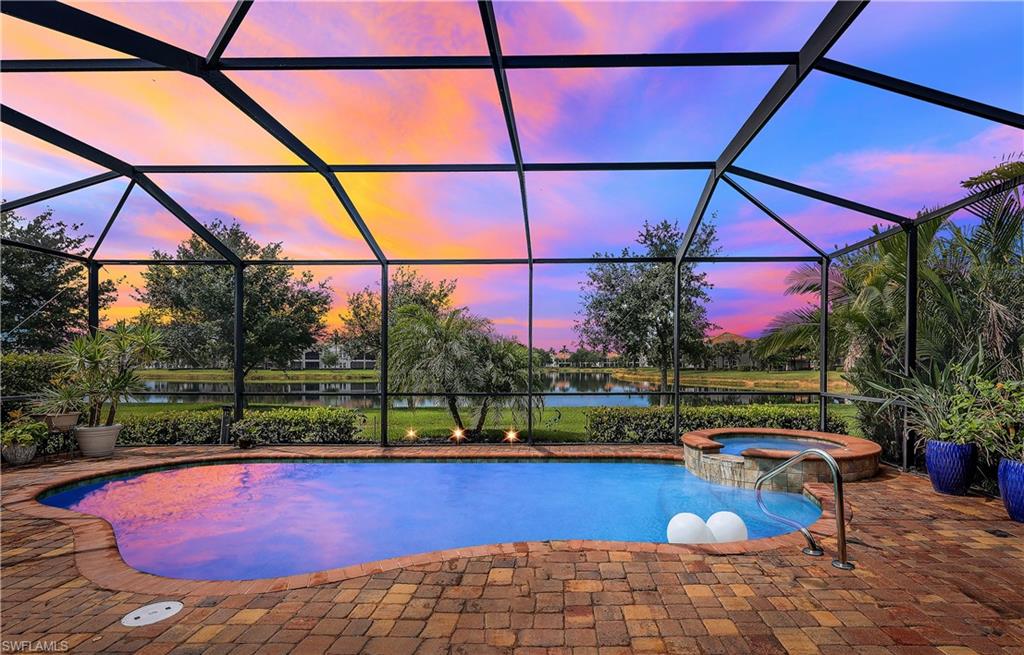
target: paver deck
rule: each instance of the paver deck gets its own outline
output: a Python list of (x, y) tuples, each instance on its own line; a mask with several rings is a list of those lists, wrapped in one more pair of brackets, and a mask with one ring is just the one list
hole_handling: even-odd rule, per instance
[[(62, 643), (72, 652), (213, 653), (569, 653), (573, 655), (632, 653), (942, 653), (949, 655), (1024, 652), (1024, 526), (1008, 521), (998, 500), (934, 495), (926, 479), (888, 470), (872, 480), (848, 484), (850, 553), (858, 567), (851, 573), (831, 568), (828, 559), (803, 556), (792, 539), (782, 539), (758, 552), (724, 554), (648, 544), (557, 542), (514, 544), (505, 549), (471, 550), (374, 567), (326, 583), (314, 576), (293, 587), (226, 582), (159, 590), (145, 586), (167, 581), (143, 574), (131, 579), (95, 570), (84, 576), (76, 562), (106, 545), (67, 520), (40, 516), (23, 492), (43, 482), (93, 475), (128, 466), (240, 453), (213, 448), (123, 448), (113, 460), (84, 460), (5, 470), (2, 481), (2, 645), (4, 652)], [(466, 446), (442, 449), (394, 448), (387, 454), (449, 456), (682, 456), (674, 447), (559, 447), (548, 450), (525, 447)], [(131, 630), (119, 624), (122, 615), (140, 605), (161, 599), (181, 599), (186, 609), (171, 620)], [(376, 448), (308, 447), (248, 451), (244, 455), (373, 456), (383, 452)], [(123, 562), (107, 563), (123, 575)], [(824, 538), (827, 552), (835, 543)]]

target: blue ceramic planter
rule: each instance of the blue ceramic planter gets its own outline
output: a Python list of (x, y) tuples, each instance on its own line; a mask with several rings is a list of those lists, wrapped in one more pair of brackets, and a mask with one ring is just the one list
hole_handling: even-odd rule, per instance
[(1024, 523), (1024, 462), (1006, 459), (1002, 459), (998, 467), (998, 483), (1001, 496), (1008, 514), (1013, 521)]
[(961, 445), (943, 441), (929, 440), (926, 445), (926, 466), (933, 488), (940, 493), (952, 495), (966, 495), (974, 478), (978, 456), (977, 446), (973, 444)]

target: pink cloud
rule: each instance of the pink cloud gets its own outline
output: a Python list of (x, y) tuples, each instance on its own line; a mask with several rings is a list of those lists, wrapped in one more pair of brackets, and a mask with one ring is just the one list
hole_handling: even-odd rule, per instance
[(801, 177), (803, 183), (912, 217), (917, 211), (955, 201), (967, 193), (960, 185), (960, 181), (998, 164), (1004, 156), (1024, 151), (1024, 132), (1008, 126), (996, 126), (988, 129), (949, 148), (939, 149), (926, 143), (899, 150), (875, 148), (837, 154), (806, 169)]

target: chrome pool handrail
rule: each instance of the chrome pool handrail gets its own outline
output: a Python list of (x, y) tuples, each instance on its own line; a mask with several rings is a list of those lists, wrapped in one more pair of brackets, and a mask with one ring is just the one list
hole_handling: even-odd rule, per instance
[(793, 520), (776, 514), (767, 509), (762, 496), (762, 485), (791, 466), (811, 456), (816, 456), (825, 461), (833, 477), (835, 512), (836, 519), (837, 557), (831, 562), (834, 567), (845, 570), (854, 569), (854, 564), (848, 561), (844, 516), (845, 512), (842, 475), (836, 460), (824, 450), (816, 448), (810, 448), (802, 451), (766, 473), (758, 477), (754, 486), (757, 504), (764, 514), (777, 521), (799, 530), (809, 544), (802, 550), (806, 555), (823, 556), (823, 551), (806, 528)]

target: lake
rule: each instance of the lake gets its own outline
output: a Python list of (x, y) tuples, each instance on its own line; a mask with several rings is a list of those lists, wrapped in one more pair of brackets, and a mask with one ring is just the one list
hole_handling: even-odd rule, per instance
[[(647, 406), (659, 404), (659, 383), (622, 381), (605, 372), (546, 372), (547, 390), (544, 394), (545, 407), (608, 406)], [(352, 408), (379, 408), (379, 385), (376, 381), (347, 382), (247, 382), (245, 386), (248, 402), (268, 404), (319, 404)], [(145, 381), (146, 392), (134, 395), (134, 402), (160, 403), (190, 402), (230, 404), (233, 384), (229, 382), (160, 381)], [(726, 404), (743, 404), (751, 402), (769, 402), (806, 403), (815, 400), (811, 395), (754, 397), (730, 393), (728, 389), (705, 387), (683, 387), (686, 392), (728, 392), (711, 398), (683, 396), (683, 404), (715, 402)], [(417, 407), (439, 406), (440, 398), (415, 398)], [(393, 400), (394, 406), (406, 406), (406, 398)], [(603, 394), (599, 396), (587, 396), (578, 394)], [(622, 395), (602, 395), (609, 393)]]

